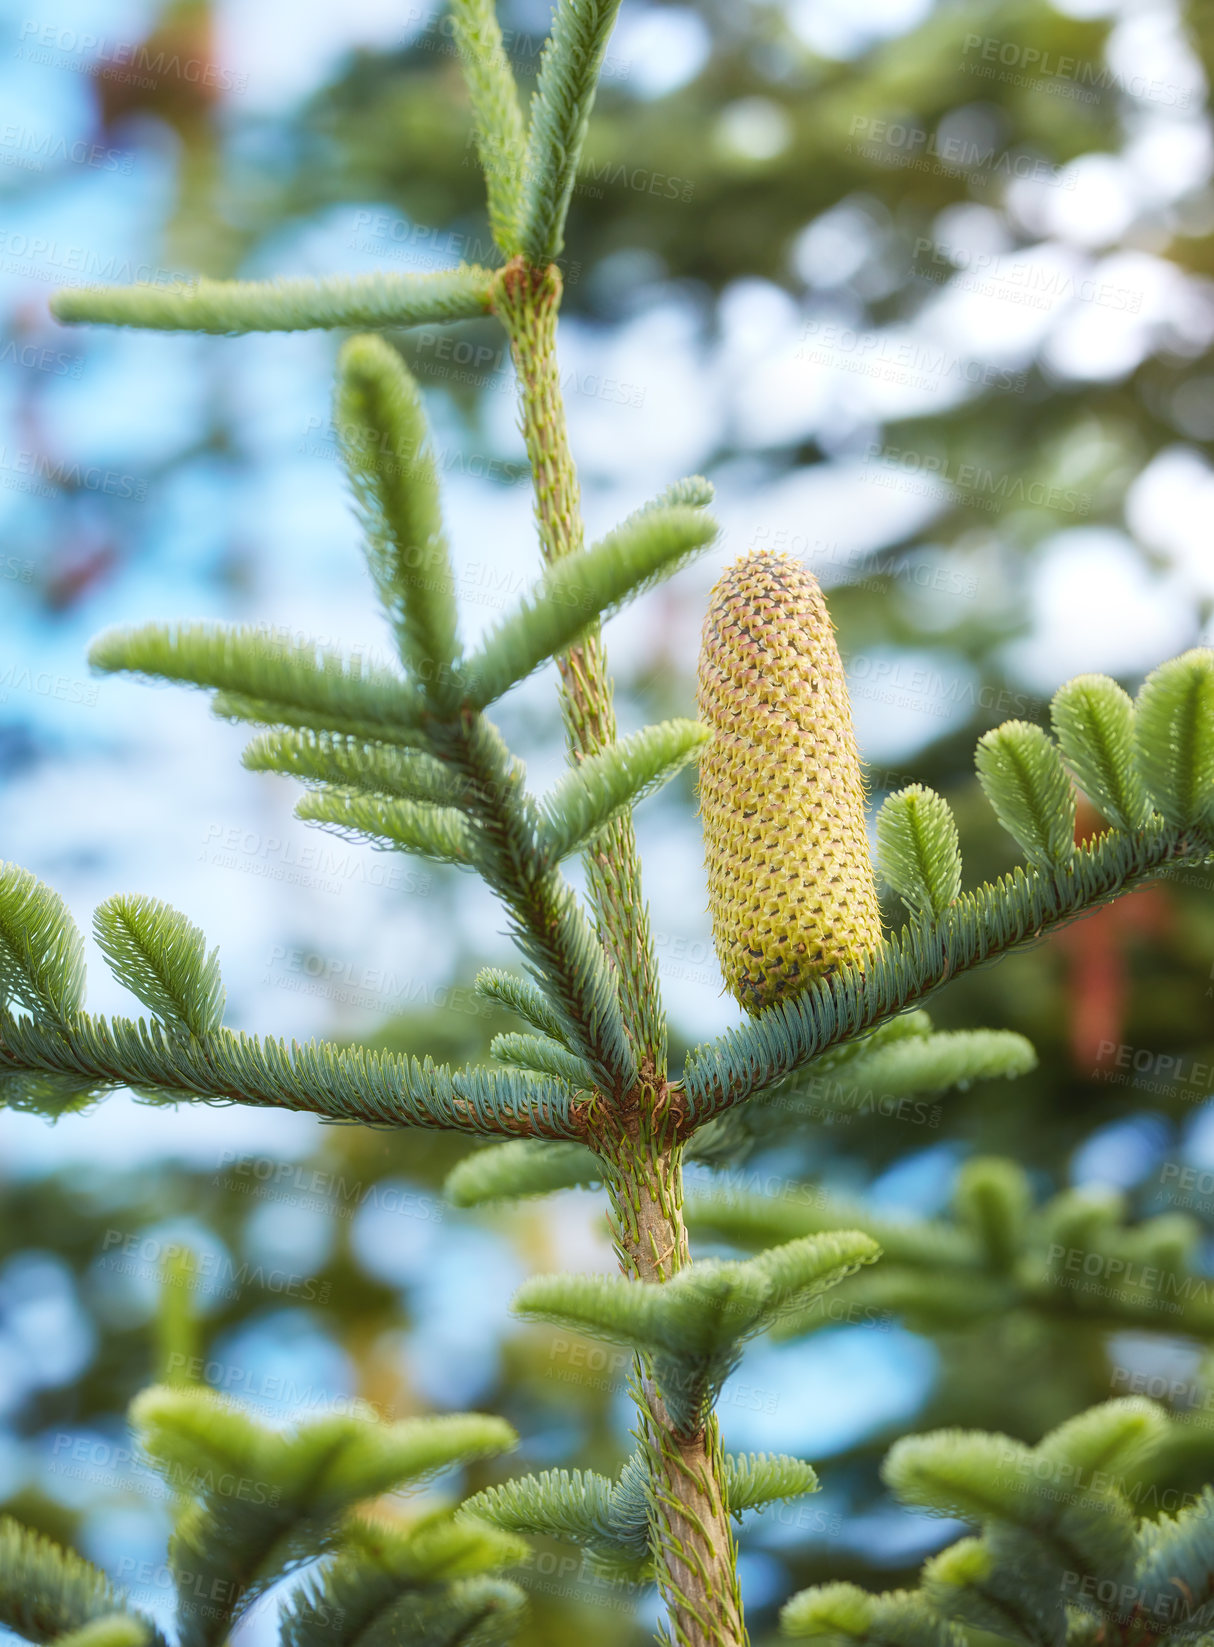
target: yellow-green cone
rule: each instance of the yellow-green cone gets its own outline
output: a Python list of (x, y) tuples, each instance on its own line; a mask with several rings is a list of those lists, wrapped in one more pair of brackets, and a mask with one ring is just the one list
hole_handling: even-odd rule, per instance
[(735, 561), (713, 589), (703, 631), (698, 678), (699, 711), (715, 733), (700, 759), (699, 779), (712, 923), (719, 960), (729, 989), (750, 1013), (796, 994), (814, 980), (873, 951), (881, 942), (880, 912), (864, 819), (864, 789), (844, 675), (827, 606), (817, 581), (795, 558), (759, 551)]

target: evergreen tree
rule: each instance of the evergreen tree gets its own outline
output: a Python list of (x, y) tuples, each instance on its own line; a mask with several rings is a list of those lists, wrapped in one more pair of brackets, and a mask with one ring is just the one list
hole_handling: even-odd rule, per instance
[[(319, 1043), (289, 1046), (225, 1029), (219, 963), (199, 930), (169, 906), (132, 894), (103, 902), (94, 925), (106, 961), (149, 1016), (107, 1020), (85, 1010), (82, 938), (61, 898), (15, 864), (0, 868), (0, 1098), (53, 1117), (125, 1086), (153, 1103), (196, 1099), (304, 1110), (333, 1120), (460, 1131), (487, 1143), (456, 1171), (451, 1193), (464, 1204), (594, 1181), (605, 1186), (620, 1275), (535, 1277), (516, 1299), (520, 1312), (617, 1343), (632, 1353), (637, 1447), (615, 1479), (573, 1471), (525, 1477), (479, 1493), (460, 1513), (398, 1533), (358, 1517), (356, 1505), (428, 1470), (510, 1443), (504, 1425), (474, 1416), (379, 1428), (342, 1416), (277, 1436), (204, 1390), (146, 1391), (132, 1414), (142, 1445), (181, 1492), (172, 1559), (184, 1594), (201, 1580), (215, 1604), (179, 1619), (183, 1641), (220, 1641), (262, 1591), (305, 1559), (322, 1563), (281, 1615), (284, 1640), (502, 1641), (514, 1625), (518, 1597), (489, 1573), (511, 1558), (513, 1534), (555, 1534), (582, 1545), (598, 1564), (657, 1582), (673, 1643), (733, 1647), (745, 1641), (733, 1523), (745, 1512), (814, 1490), (814, 1469), (797, 1458), (726, 1455), (714, 1411), (724, 1382), (756, 1334), (802, 1329), (824, 1291), (840, 1287), (927, 1322), (969, 1323), (1014, 1305), (1048, 1313), (1073, 1306), (1071, 1254), (1094, 1255), (1111, 1285), (1085, 1296), (1120, 1320), (1155, 1319), (1161, 1296), (1181, 1297), (1200, 1334), (1210, 1329), (1185, 1233), (1172, 1219), (1127, 1232), (1112, 1211), (1063, 1197), (1037, 1211), (1014, 1165), (982, 1161), (964, 1177), (953, 1221), (903, 1232), (830, 1206), (800, 1224), (782, 1207), (718, 1198), (683, 1211), (683, 1159), (725, 1164), (804, 1120), (806, 1084), (834, 1071), (913, 1095), (1024, 1071), (1033, 1054), (1020, 1037), (995, 1030), (936, 1035), (918, 1007), (950, 978), (1021, 948), (1167, 870), (1214, 857), (1214, 653), (1194, 650), (1157, 668), (1133, 702), (1112, 680), (1086, 675), (1057, 693), (1050, 729), (1013, 720), (983, 737), (975, 761), (982, 790), (1025, 861), (1009, 875), (964, 891), (958, 828), (944, 799), (919, 785), (902, 788), (880, 808), (874, 868), (864, 825), (864, 787), (841, 664), (821, 590), (794, 560), (764, 552), (731, 565), (712, 594), (699, 666), (700, 722), (668, 721), (620, 739), (600, 631), (605, 619), (714, 541), (706, 481), (680, 480), (593, 545), (585, 545), (554, 353), (566, 216), (616, 3), (559, 0), (527, 121), (489, 0), (454, 0), (499, 263), (423, 276), (68, 290), (54, 302), (61, 320), (225, 333), (310, 328), (361, 329), (340, 350), (337, 415), (373, 583), (400, 657), (392, 669), (254, 628), (155, 625), (101, 636), (92, 665), (207, 688), (220, 715), (258, 727), (245, 763), (304, 781), (298, 815), (321, 826), (478, 873), (506, 909), (522, 972), (484, 972), (477, 987), (521, 1021), (491, 1045), (496, 1067), (453, 1066)], [(1199, 1639), (1206, 1631), (1214, 1550), (1206, 1497), (1175, 1519), (1135, 1518), (1134, 1480), (1169, 1441), (1168, 1421), (1146, 1402), (1116, 1402), (1080, 1415), (1033, 1447), (978, 1432), (907, 1438), (890, 1454), (888, 1480), (904, 1500), (980, 1528), (930, 1563), (919, 1592), (873, 1596), (838, 1583), (795, 1597), (784, 1614), (790, 1633), (900, 1642), (994, 1634), (1032, 1642)], [(475, 648), (463, 645), (421, 395), (381, 330), (485, 316), (503, 326), (517, 373), (543, 566), (531, 590)], [(631, 814), (646, 794), (698, 759), (714, 935), (724, 974), (748, 1021), (691, 1053), (673, 1076)], [(156, 1634), (92, 1568), (12, 1526), (0, 1546), (0, 1619), (35, 1641), (147, 1642)], [(570, 771), (538, 797), (487, 711), (549, 658), (559, 668)], [(688, 1223), (758, 1246), (751, 1258), (690, 1260)], [(1104, 821), (1102, 833), (1076, 841), (1076, 783)], [(877, 875), (906, 905), (904, 925), (883, 930)], [(214, 1486), (233, 1472), (268, 1489), (249, 1502)], [(577, 854), (586, 868), (583, 901), (561, 870)]]

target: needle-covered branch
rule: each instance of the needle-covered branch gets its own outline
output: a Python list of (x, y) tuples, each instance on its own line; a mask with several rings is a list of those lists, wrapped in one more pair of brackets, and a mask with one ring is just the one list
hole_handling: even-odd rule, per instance
[(492, 0), (454, 0), (450, 11), (472, 104), (478, 154), (486, 183), (490, 223), (496, 244), (508, 258), (521, 250), (524, 175), (527, 138), (517, 88)]
[(416, 691), (391, 670), (365, 662), (357, 653), (347, 657), (315, 643), (286, 639), (259, 627), (194, 624), (149, 624), (137, 629), (114, 629), (99, 637), (90, 648), (90, 664), (100, 672), (126, 672), (215, 690), (266, 706), (269, 719), (295, 715), (326, 730), (344, 731), (347, 725), (372, 728), (377, 738), (416, 743), (424, 706)]
[(56, 318), (65, 323), (94, 323), (147, 329), (225, 334), (316, 329), (404, 327), (476, 318), (489, 312), (493, 270), (470, 266), (448, 271), (413, 275), (379, 274), (327, 279), (287, 279), (259, 282), (200, 280), (166, 285), (67, 287), (56, 293), (50, 306)]
[(956, 1429), (906, 1437), (888, 1453), (883, 1475), (899, 1500), (933, 1515), (963, 1518), (981, 1530), (949, 1545), (924, 1566), (921, 1589), (870, 1595), (849, 1584), (819, 1585), (789, 1600), (780, 1616), (785, 1635), (857, 1647), (961, 1647), (974, 1630), (1028, 1647), (1075, 1647), (1094, 1641), (1196, 1643), (1207, 1640), (1214, 1621), (1214, 1496), (1208, 1487), (1175, 1515), (1137, 1517), (1135, 1505), (1144, 1465), (1166, 1444), (1170, 1426), (1164, 1411), (1147, 1401), (1131, 1398), (1104, 1403), (1055, 1428), (1034, 1448), (1006, 1435)]
[(0, 1521), (0, 1624), (36, 1643), (66, 1640), (70, 1635), (100, 1647), (163, 1647), (164, 1638), (153, 1623), (128, 1605), (125, 1595), (115, 1587), (105, 1573), (81, 1557), (6, 1517)]
[[(203, 1038), (177, 1036), (158, 1024), (80, 1013), (66, 1026), (0, 1013), (0, 1102), (52, 1114), (125, 1086), (155, 1101), (177, 1102), (186, 1099), (305, 1111), (329, 1120), (393, 1127), (412, 1126), (496, 1135), (574, 1137), (580, 1135), (568, 1087), (515, 1072), (449, 1069), (431, 1062), (322, 1042), (293, 1043), (220, 1029)], [(66, 1078), (48, 1089), (39, 1085), (39, 1077)]]
[(941, 798), (906, 790), (892, 797), (877, 819), (887, 878), (901, 891), (915, 916), (911, 924), (874, 946), (866, 957), (835, 967), (756, 1014), (746, 1026), (692, 1052), (684, 1076), (688, 1120), (693, 1125), (750, 1096), (830, 1049), (920, 1002), (956, 974), (1000, 957), (1143, 883), (1171, 865), (1214, 857), (1214, 652), (1198, 649), (1165, 663), (1147, 679), (1134, 709), (1135, 737), (1129, 741), (1115, 693), (1093, 676), (1059, 691), (1056, 713), (1072, 765), (1096, 775), (1099, 795), (1118, 818), (1136, 814), (1141, 789), (1159, 810), (1133, 832), (1114, 827), (1086, 844), (1074, 843), (1075, 800), (1059, 749), (1042, 729), (1013, 721), (985, 735), (978, 748), (978, 774), (999, 818), (1025, 852), (1030, 865), (969, 892), (954, 892), (959, 873), (952, 818)]
[(348, 340), (340, 353), (337, 419), (343, 454), (360, 512), (367, 558), (382, 606), (394, 632), (400, 656), (424, 696), (447, 708), (452, 695), (458, 644), (453, 572), (441, 516), (438, 483), (418, 387), (395, 351), (380, 337), (365, 335)]
[[(1029, 1178), (1012, 1160), (979, 1157), (966, 1163), (957, 1177), (950, 1218), (902, 1220), (808, 1184), (800, 1196), (780, 1198), (722, 1190), (699, 1192), (688, 1201), (687, 1222), (693, 1233), (749, 1250), (834, 1231), (862, 1230), (882, 1247), (883, 1262), (844, 1283), (842, 1301), (870, 1315), (895, 1315), (915, 1331), (931, 1334), (983, 1328), (1015, 1314), (1042, 1327), (1083, 1321), (1098, 1330), (1164, 1330), (1207, 1342), (1214, 1338), (1214, 1283), (1201, 1272), (1201, 1228), (1186, 1215), (1169, 1213), (1133, 1222), (1123, 1196), (1095, 1189), (1063, 1191), (1035, 1207)], [(780, 1335), (793, 1338), (823, 1325), (825, 1317), (812, 1311), (786, 1316)], [(490, 1148), (471, 1158), (492, 1161), (502, 1148), (539, 1154), (577, 1148), (571, 1144), (543, 1146), (530, 1142)], [(1089, 1290), (1084, 1279), (1093, 1272), (1117, 1282)]]
[(566, 0), (555, 9), (552, 33), (546, 44), (532, 106), (525, 162), (520, 248), (533, 266), (542, 267), (556, 259), (563, 249), (565, 224), (606, 47), (619, 10), (620, 0)]
[(0, 1102), (55, 1115), (122, 1086), (150, 1098), (173, 1102), (186, 1098), (303, 1110), (334, 1120), (444, 1128), (509, 1136), (576, 1137), (569, 1084), (516, 1072), (455, 1071), (423, 1061), (322, 1043), (292, 1044), (238, 1034), (220, 1027), (224, 991), (216, 960), (199, 929), (173, 908), (145, 898), (117, 897), (100, 906), (96, 920), (99, 943), (115, 974), (155, 1015), (153, 1022), (96, 1017), (84, 1012), (83, 942), (69, 911), (55, 893), (17, 865), (0, 865)]
[(487, 706), (553, 656), (568, 649), (587, 630), (706, 548), (716, 535), (716, 524), (699, 509), (681, 505), (639, 515), (587, 550), (553, 562), (519, 607), (492, 630), (466, 665), (467, 687), (464, 700), (478, 709)]

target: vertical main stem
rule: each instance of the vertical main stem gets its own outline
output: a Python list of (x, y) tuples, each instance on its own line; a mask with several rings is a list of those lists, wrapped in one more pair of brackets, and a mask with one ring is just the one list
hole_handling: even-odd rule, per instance
[[(646, 1459), (653, 1500), (652, 1525), (659, 1588), (667, 1607), (671, 1641), (679, 1647), (745, 1647), (748, 1641), (737, 1577), (737, 1547), (726, 1501), (724, 1457), (716, 1414), (708, 1414), (702, 1426), (691, 1433), (680, 1432), (670, 1419), (647, 1356), (636, 1357), (631, 1388), (639, 1413), (637, 1437)], [(682, 1208), (682, 1146), (672, 1138), (670, 1122), (658, 1118), (595, 1140), (605, 1164), (614, 1242), (624, 1274), (641, 1284), (662, 1284), (690, 1261)]]
[[(522, 428), (534, 480), (536, 520), (545, 560), (550, 563), (583, 548), (579, 482), (570, 451), (556, 352), (556, 329), (562, 286), (556, 265), (536, 271), (517, 258), (499, 274), (494, 307), (509, 336), (521, 395)], [(586, 858), (588, 889), (605, 952), (616, 971), (624, 1018), (642, 1074), (658, 1084), (665, 1081), (667, 1060), (666, 1025), (661, 1011), (656, 961), (632, 821), (627, 814), (602, 833)], [(562, 703), (569, 747), (575, 763), (616, 740), (617, 725), (600, 629), (597, 622), (558, 663), (562, 680)]]
[[(690, 1259), (682, 1206), (682, 1152), (666, 1079), (668, 1041), (632, 820), (628, 816), (602, 833), (587, 861), (588, 889), (604, 950), (615, 969), (625, 1021), (642, 1079), (623, 1105), (602, 1106), (591, 1142), (605, 1164), (617, 1254), (624, 1274), (639, 1284), (662, 1284)], [(651, 1491), (651, 1528), (658, 1583), (667, 1607), (671, 1640), (679, 1647), (746, 1647), (747, 1640), (737, 1579), (737, 1551), (726, 1499), (724, 1459), (717, 1420), (711, 1413), (693, 1433), (680, 1432), (667, 1411), (647, 1356), (636, 1360), (632, 1389), (639, 1413), (638, 1440), (646, 1461)], [(536, 518), (545, 560), (550, 563), (582, 549), (583, 534), (577, 473), (570, 453), (556, 351), (556, 327), (562, 284), (556, 266), (536, 270), (517, 257), (498, 275), (493, 306), (509, 336), (520, 388), (522, 428), (534, 481)], [(566, 733), (575, 763), (615, 740), (616, 720), (600, 631), (597, 623), (559, 662)]]

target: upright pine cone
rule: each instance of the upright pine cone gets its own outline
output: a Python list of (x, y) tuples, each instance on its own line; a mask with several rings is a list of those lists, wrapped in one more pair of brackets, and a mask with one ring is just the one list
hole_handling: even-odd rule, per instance
[(712, 592), (703, 632), (698, 675), (699, 710), (716, 735), (701, 756), (698, 777), (715, 945), (727, 984), (742, 1006), (752, 1013), (796, 993), (842, 964), (860, 960), (881, 943), (881, 920), (864, 819), (864, 789), (844, 675), (827, 606), (816, 578), (792, 557), (764, 551), (744, 556), (728, 568)]

